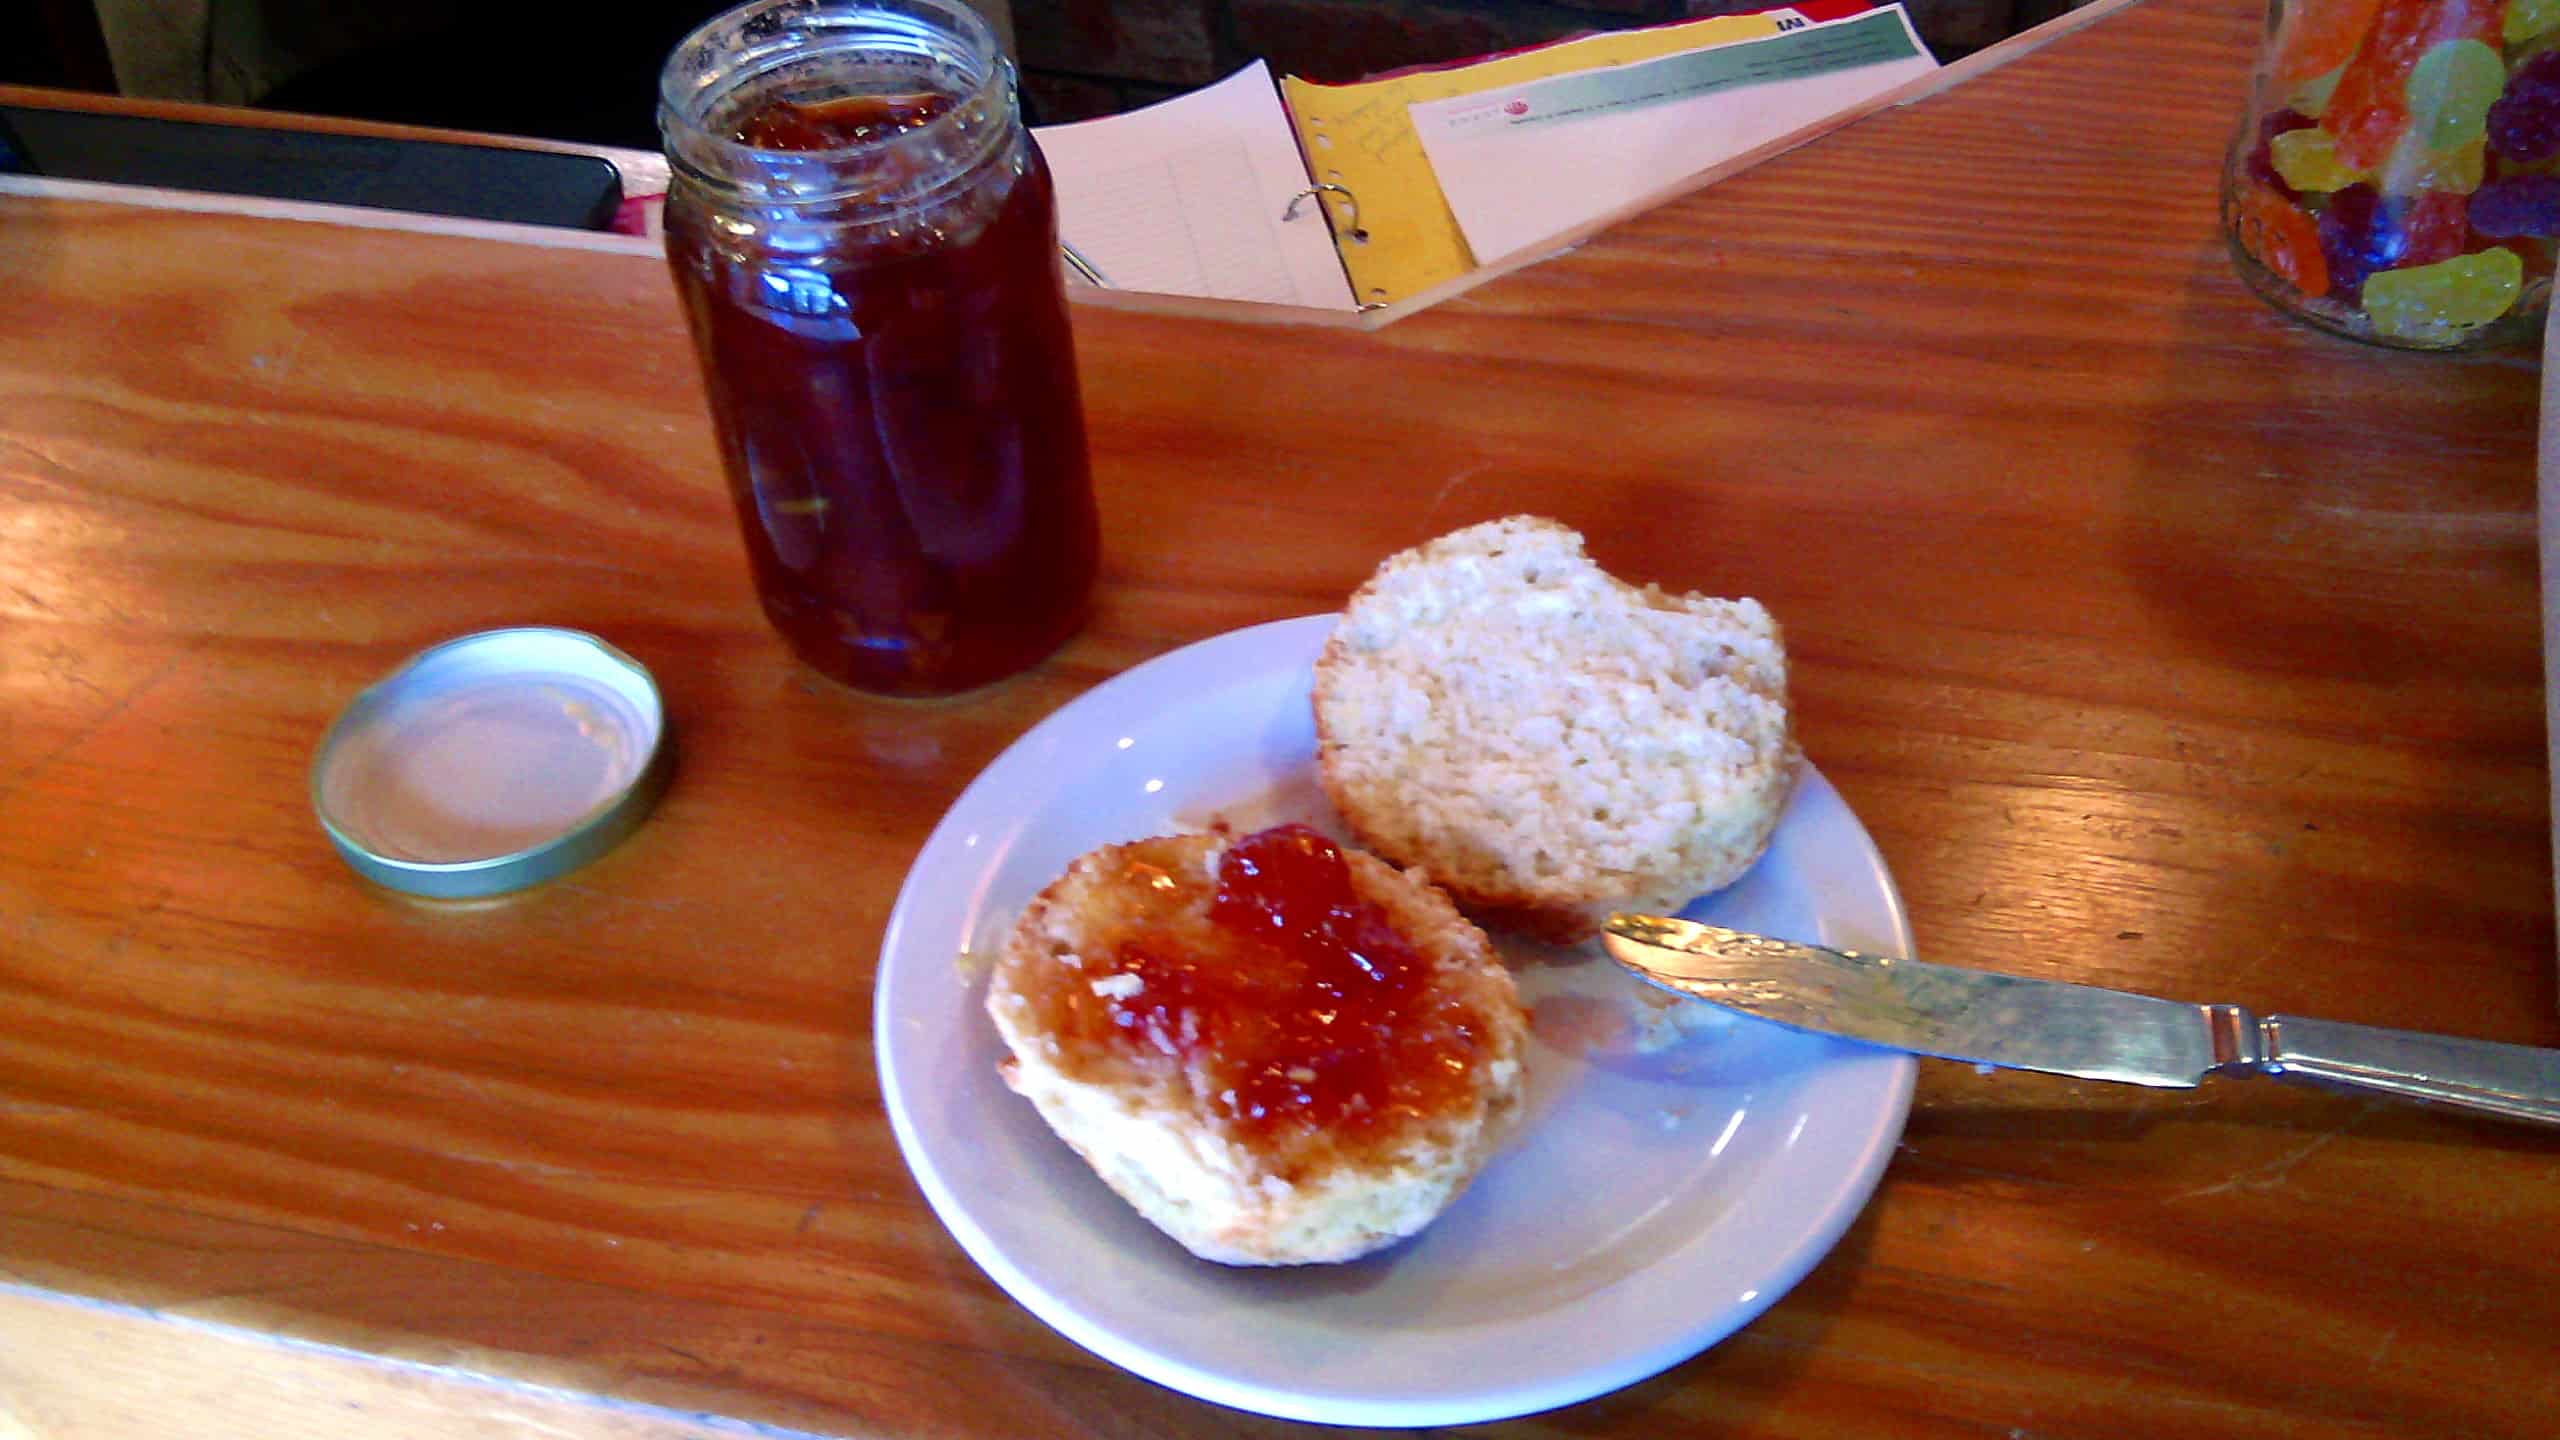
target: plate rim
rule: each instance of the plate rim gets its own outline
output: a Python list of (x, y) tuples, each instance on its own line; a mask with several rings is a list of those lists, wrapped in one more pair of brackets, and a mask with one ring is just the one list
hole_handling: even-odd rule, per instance
[[(872, 990), (875, 1067), (882, 1103), (903, 1161), (939, 1221), (971, 1259), (1007, 1296), (1078, 1346), (1142, 1378), (1231, 1408), (1298, 1421), (1403, 1428), (1481, 1423), (1538, 1413), (1603, 1395), (1663, 1372), (1715, 1345), (1764, 1314), (1830, 1253), (1870, 1200), (1907, 1125), (1918, 1063), (1908, 1054), (1848, 1044), (1830, 1062), (1879, 1071), (1884, 1101), (1849, 1165), (1822, 1192), (1818, 1223), (1785, 1249), (1752, 1300), (1703, 1305), (1696, 1321), (1624, 1354), (1616, 1364), (1533, 1378), (1477, 1384), (1460, 1396), (1434, 1394), (1410, 1399), (1273, 1387), (1208, 1369), (1123, 1335), (1027, 1274), (980, 1223), (937, 1164), (916, 1125), (896, 1059), (901, 1050), (889, 993), (896, 956), (923, 903), (917, 877), (996, 789), (1048, 741), (1127, 694), (1146, 690), (1160, 673), (1225, 661), (1230, 652), (1250, 663), (1220, 665), (1200, 682), (1252, 677), (1271, 667), (1253, 658), (1257, 641), (1276, 642), (1304, 633), (1310, 663), (1339, 616), (1329, 613), (1265, 622), (1217, 633), (1151, 657), (1066, 701), (1001, 749), (951, 802), (911, 861), (883, 932)], [(1807, 761), (1806, 773), (1831, 793), (1876, 879), (1893, 942), (1911, 952), (1909, 915), (1881, 852), (1846, 799)], [(1644, 1278), (1641, 1270), (1611, 1282), (1589, 1300)]]

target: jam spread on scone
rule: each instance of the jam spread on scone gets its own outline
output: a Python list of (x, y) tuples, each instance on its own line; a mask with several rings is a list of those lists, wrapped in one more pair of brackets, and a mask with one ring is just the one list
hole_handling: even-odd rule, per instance
[(1471, 1004), (1433, 981), (1433, 964), (1394, 928), (1384, 908), (1358, 895), (1342, 851), (1311, 827), (1287, 825), (1240, 838), (1223, 852), (1211, 876), (1143, 843), (1127, 848), (1118, 901), (1077, 968), (1056, 970), (1045, 1002), (1069, 1072), (1181, 1065), (1210, 1110), (1238, 1139), (1311, 1163), (1322, 1150), (1354, 1151), (1392, 1142), (1405, 1130), (1470, 1102), (1485, 1025)]

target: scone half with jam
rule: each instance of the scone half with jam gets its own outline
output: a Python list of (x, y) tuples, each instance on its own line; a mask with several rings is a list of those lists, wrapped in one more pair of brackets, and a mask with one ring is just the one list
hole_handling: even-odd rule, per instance
[(1235, 1265), (1288, 1265), (1352, 1260), (1422, 1230), (1467, 1186), (1506, 1137), (1521, 1107), (1526, 1020), (1512, 980), (1483, 934), (1428, 882), (1296, 825), (1243, 836), (1187, 835), (1109, 846), (1081, 857), (1022, 914), (993, 967), (986, 1009), (1011, 1052), (1002, 1076), (1115, 1192), (1197, 1257)]

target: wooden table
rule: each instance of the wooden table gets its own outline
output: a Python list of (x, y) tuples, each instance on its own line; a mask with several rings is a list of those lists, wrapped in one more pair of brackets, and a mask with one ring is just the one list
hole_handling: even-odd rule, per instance
[[(1626, 573), (1767, 601), (1789, 629), (1804, 743), (1881, 842), (1931, 957), (2275, 1009), (2544, 1045), (2558, 1043), (2533, 540), (2533, 357), (2420, 358), (2358, 348), (2282, 321), (2235, 282), (2214, 223), (2214, 175), (2259, 24), (2253, 4), (2150, 0), (1925, 103), (1879, 117), (1421, 316), (1368, 335), (1087, 312), (1078, 325), (1109, 555), (1099, 618), (1044, 670), (970, 702), (917, 708), (853, 699), (795, 669), (753, 609), (691, 359), (659, 264), (639, 255), (0, 196), (0, 1435), (731, 1434), (698, 1414), (862, 1437), (1268, 1435), (1294, 1430), (1165, 1392), (1084, 1355), (986, 1282), (922, 1205), (877, 1105), (867, 1000), (885, 911), (925, 832), (970, 777), (1039, 716), (1140, 659), (1248, 623), (1330, 609), (1388, 551), (1465, 522), (1527, 509), (1561, 516)], [(1932, 1064), (1883, 1187), (1834, 1253), (1769, 1314), (1704, 1355), (1620, 1394), (1500, 1428), (1510, 1435), (2545, 1436), (2560, 1412), (2560, 1137), (2254, 1081), (2159, 1093)], [(613, 637), (661, 678), (684, 758), (657, 818), (591, 869), (513, 900), (433, 907), (366, 890), (326, 848), (304, 790), (313, 742), (359, 686), (435, 639), (504, 622), (562, 622)]]

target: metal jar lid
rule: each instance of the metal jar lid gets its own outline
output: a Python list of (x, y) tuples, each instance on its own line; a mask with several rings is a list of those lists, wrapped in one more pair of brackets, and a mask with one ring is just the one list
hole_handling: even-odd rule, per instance
[(659, 690), (645, 666), (591, 634), (546, 626), (473, 633), (422, 651), (362, 693), (341, 713), (320, 746), (311, 774), (312, 801), (321, 824), (347, 863), (371, 880), (403, 892), (441, 898), (485, 896), (530, 886), (576, 869), (607, 851), (640, 823), (665, 785), (670, 750)]

